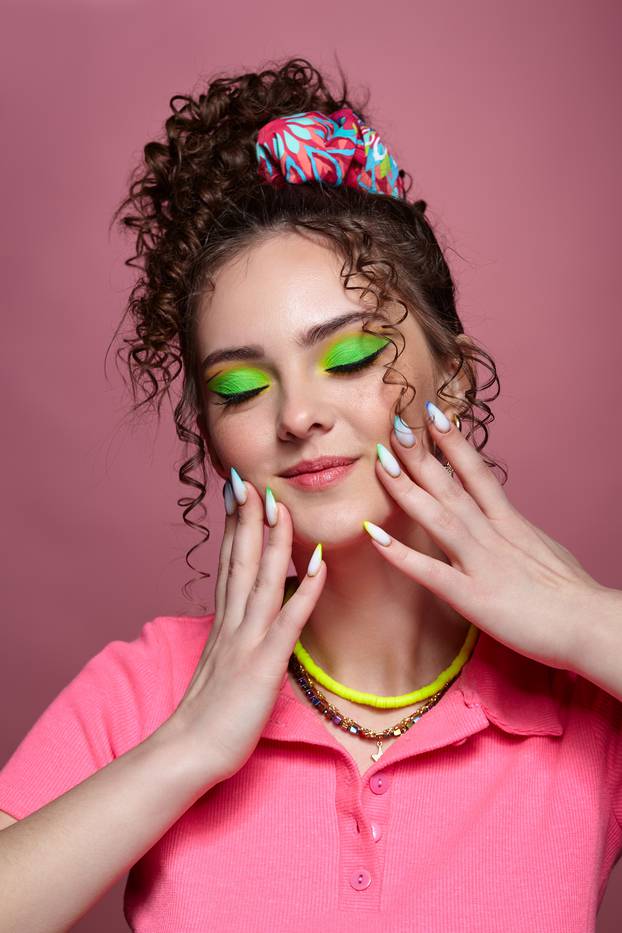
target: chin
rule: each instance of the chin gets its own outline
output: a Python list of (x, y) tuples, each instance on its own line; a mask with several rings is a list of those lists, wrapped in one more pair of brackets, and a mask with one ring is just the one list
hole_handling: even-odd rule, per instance
[[(300, 519), (292, 512), (293, 533), (293, 540), (298, 543), (312, 548), (321, 541), (324, 547), (333, 549), (343, 547), (360, 546), (360, 542), (365, 539), (367, 541), (369, 537), (363, 526), (363, 521), (367, 519), (381, 525), (386, 518), (386, 512), (377, 509), (364, 511), (359, 508), (347, 509), (330, 509), (324, 518), (317, 514), (312, 516), (308, 514)], [(374, 517), (373, 512), (382, 511), (383, 518)]]

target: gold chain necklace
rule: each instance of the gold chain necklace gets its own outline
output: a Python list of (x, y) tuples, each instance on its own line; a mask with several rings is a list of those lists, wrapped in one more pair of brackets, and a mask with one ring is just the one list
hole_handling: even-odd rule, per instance
[(341, 713), (317, 688), (305, 669), (298, 660), (296, 655), (292, 654), (289, 661), (288, 667), (302, 691), (316, 709), (336, 726), (347, 732), (376, 741), (377, 751), (371, 754), (371, 760), (378, 761), (384, 752), (381, 740), (402, 735), (439, 701), (451, 684), (455, 681), (456, 677), (451, 680), (420, 707), (394, 725), (381, 731), (376, 731), (369, 729)]

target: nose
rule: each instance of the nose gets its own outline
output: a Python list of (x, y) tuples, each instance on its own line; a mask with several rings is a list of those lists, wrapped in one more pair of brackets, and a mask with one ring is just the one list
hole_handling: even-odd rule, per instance
[(317, 386), (312, 386), (301, 382), (297, 385), (282, 389), (277, 416), (276, 434), (280, 440), (287, 441), (306, 438), (312, 433), (330, 431), (334, 424), (334, 414), (331, 407), (327, 401), (323, 400)]

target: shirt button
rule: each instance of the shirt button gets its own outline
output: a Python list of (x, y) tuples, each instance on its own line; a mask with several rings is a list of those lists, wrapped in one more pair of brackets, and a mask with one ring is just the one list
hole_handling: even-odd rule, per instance
[(371, 831), (372, 837), (376, 843), (382, 837), (382, 830), (380, 826), (376, 823), (371, 822)]
[(358, 869), (351, 874), (350, 881), (351, 886), (356, 890), (365, 890), (371, 883), (371, 877), (368, 871), (364, 869)]
[(369, 785), (373, 793), (380, 795), (386, 793), (390, 786), (390, 779), (386, 774), (376, 773), (370, 778)]

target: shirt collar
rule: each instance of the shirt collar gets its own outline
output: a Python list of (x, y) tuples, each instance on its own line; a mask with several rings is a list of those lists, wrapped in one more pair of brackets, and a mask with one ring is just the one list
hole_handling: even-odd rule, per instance
[(516, 652), (480, 630), (474, 650), (456, 682), (467, 706), (480, 705), (489, 721), (506, 732), (518, 735), (563, 735), (564, 725), (558, 688), (562, 672)]

